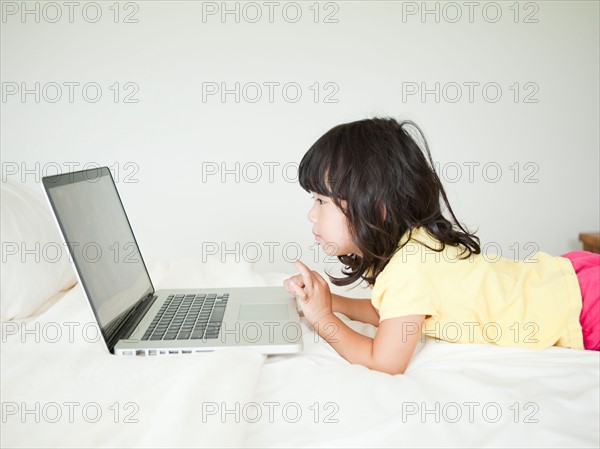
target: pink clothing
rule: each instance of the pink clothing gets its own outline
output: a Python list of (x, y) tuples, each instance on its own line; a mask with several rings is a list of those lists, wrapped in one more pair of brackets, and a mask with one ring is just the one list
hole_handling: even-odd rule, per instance
[(586, 349), (600, 351), (600, 254), (596, 254), (588, 251), (572, 251), (560, 256), (570, 259), (578, 279), (579, 284), (582, 297), (582, 308), (579, 319), (582, 327), (584, 347)]

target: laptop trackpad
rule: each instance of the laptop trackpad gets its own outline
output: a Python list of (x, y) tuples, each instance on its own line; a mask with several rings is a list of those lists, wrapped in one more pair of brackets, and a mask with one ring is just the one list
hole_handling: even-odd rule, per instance
[(244, 304), (240, 305), (239, 314), (238, 319), (247, 321), (286, 320), (289, 318), (288, 311), (288, 304), (271, 304)]

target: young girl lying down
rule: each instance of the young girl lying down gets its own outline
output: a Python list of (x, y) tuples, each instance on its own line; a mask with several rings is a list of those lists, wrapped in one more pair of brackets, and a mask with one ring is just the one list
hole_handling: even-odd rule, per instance
[[(478, 238), (459, 223), (452, 210), (441, 182), (435, 171), (427, 143), (418, 126), (410, 121), (399, 122), (391, 118), (373, 118), (336, 126), (319, 138), (304, 156), (299, 167), (300, 186), (313, 195), (314, 203), (308, 214), (313, 233), (325, 253), (337, 256), (345, 267), (341, 279), (328, 275), (333, 285), (344, 286), (362, 279), (372, 287), (372, 298), (363, 300), (351, 299), (332, 294), (326, 281), (299, 260), (294, 262), (300, 273), (285, 280), (284, 287), (297, 299), (307, 321), (346, 361), (391, 374), (404, 373), (419, 339), (426, 335), (455, 343), (483, 343), (541, 349), (555, 345), (569, 348), (600, 350), (600, 255), (578, 250), (556, 257), (540, 251), (528, 259), (516, 261), (501, 257), (483, 257)], [(351, 330), (333, 312), (378, 326), (376, 337), (370, 338)], [(428, 159), (410, 130), (420, 133)], [(442, 199), (453, 220), (442, 216)]]

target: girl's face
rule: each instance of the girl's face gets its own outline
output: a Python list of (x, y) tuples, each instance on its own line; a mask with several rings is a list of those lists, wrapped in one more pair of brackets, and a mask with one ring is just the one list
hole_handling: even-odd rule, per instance
[[(324, 252), (330, 256), (337, 256), (351, 254), (356, 254), (362, 256), (351, 237), (346, 216), (343, 213), (334, 203), (330, 198), (311, 191), (314, 201), (313, 205), (309, 211), (308, 218), (313, 225), (312, 231), (315, 236), (316, 241), (320, 244)], [(342, 200), (342, 206), (345, 208), (348, 204)]]

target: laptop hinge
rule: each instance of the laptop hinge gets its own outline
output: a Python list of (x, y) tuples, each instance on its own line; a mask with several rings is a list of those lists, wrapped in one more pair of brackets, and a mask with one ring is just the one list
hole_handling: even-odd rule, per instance
[(123, 325), (122, 329), (119, 333), (121, 339), (126, 339), (130, 337), (136, 329), (137, 327), (157, 298), (158, 297), (150, 292), (147, 297), (136, 307), (134, 313), (127, 319)]
[(133, 332), (148, 310), (157, 298), (158, 297), (151, 292), (144, 298), (140, 300), (136, 306), (132, 307), (126, 315), (121, 318), (116, 326), (112, 329), (109, 335), (105, 335), (105, 339), (110, 352), (113, 353), (114, 347), (119, 340), (128, 338)]

